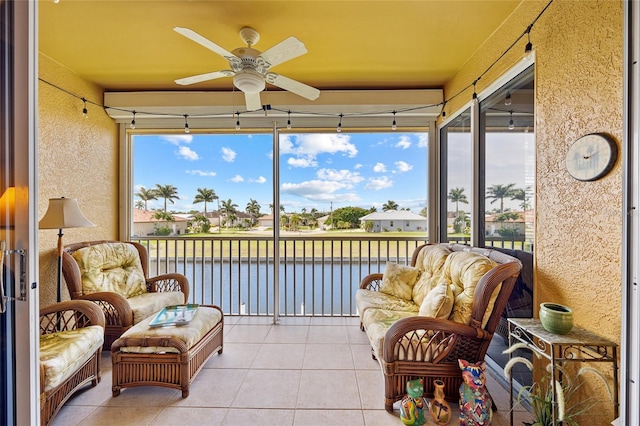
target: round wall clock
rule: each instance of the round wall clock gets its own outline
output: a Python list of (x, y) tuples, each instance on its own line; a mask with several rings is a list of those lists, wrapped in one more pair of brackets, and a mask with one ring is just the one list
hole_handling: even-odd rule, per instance
[(567, 152), (565, 161), (567, 170), (572, 177), (581, 181), (592, 181), (600, 178), (606, 175), (613, 167), (617, 158), (617, 145), (614, 139), (607, 134), (599, 133), (595, 133), (582, 136), (573, 143)]

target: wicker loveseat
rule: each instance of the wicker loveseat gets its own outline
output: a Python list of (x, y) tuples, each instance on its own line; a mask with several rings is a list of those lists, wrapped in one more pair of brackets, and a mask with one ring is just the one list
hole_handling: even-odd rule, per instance
[(378, 360), (383, 371), (385, 384), (385, 409), (393, 412), (393, 404), (405, 395), (406, 381), (418, 378), (424, 379), (425, 394), (431, 397), (436, 379), (445, 382), (445, 397), (451, 401), (458, 401), (458, 390), (462, 380), (458, 359), (475, 362), (483, 359), (521, 268), (520, 261), (496, 250), (449, 244), (428, 244), (416, 247), (409, 267), (388, 263), (383, 274), (371, 274), (364, 278), (356, 295), (356, 302), (361, 321), (361, 328), (366, 331), (372, 347), (373, 356)]
[(62, 302), (40, 309), (40, 397), (41, 425), (49, 425), (65, 402), (79, 389), (89, 382), (95, 387), (100, 380), (100, 357), (103, 340), (105, 320), (104, 314), (98, 306), (91, 302), (78, 300)]
[(101, 306), (106, 319), (104, 350), (110, 350), (111, 344), (132, 326), (169, 305), (182, 304), (187, 302), (189, 293), (189, 283), (184, 275), (176, 273), (164, 274), (149, 278), (148, 273), (148, 255), (145, 247), (139, 243), (102, 240), (72, 244), (64, 247), (62, 269), (71, 299), (80, 299), (93, 301)]

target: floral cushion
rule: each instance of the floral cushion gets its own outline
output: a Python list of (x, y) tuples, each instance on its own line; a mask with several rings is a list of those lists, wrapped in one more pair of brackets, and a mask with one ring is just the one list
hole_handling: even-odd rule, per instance
[(402, 311), (414, 312), (418, 313), (419, 306), (412, 302), (398, 297), (377, 291), (364, 289), (357, 289), (355, 297), (357, 310), (361, 314), (370, 308), (378, 308)]
[(380, 291), (382, 292), (408, 301), (412, 301), (412, 291), (420, 270), (414, 267), (401, 265), (391, 262), (387, 262), (385, 272), (384, 270)]
[(447, 257), (451, 252), (448, 248), (438, 245), (427, 245), (420, 250), (416, 259), (416, 267), (420, 269), (421, 273), (412, 291), (412, 300), (420, 307), (425, 297), (439, 282), (443, 272), (443, 267)]
[(397, 321), (402, 318), (412, 317), (416, 316), (416, 312), (372, 308), (365, 311), (362, 317), (362, 322), (365, 329), (375, 355), (377, 359), (381, 359), (383, 350), (384, 337), (389, 328)]
[[(454, 299), (454, 306), (451, 315), (449, 319), (459, 323), (470, 324), (473, 306), (473, 299), (477, 283), (482, 277), (486, 273), (498, 264), (487, 257), (477, 253), (464, 251), (452, 252), (447, 258), (444, 267), (443, 281), (448, 282), (453, 291)], [(484, 327), (492, 311), (493, 307), (501, 286), (499, 284), (491, 297), (484, 316), (482, 326)]]
[(133, 313), (133, 324), (136, 324), (158, 312), (166, 306), (172, 305), (176, 305), (185, 303), (184, 297), (184, 293), (180, 292), (150, 292), (131, 297), (127, 300)]
[(99, 292), (115, 292), (127, 298), (142, 294), (147, 292), (145, 278), (137, 249), (132, 244), (116, 242), (117, 243), (104, 243), (82, 248), (74, 252), (73, 256), (79, 266), (81, 274), (83, 293), (87, 294)]
[(448, 319), (452, 310), (454, 302), (453, 292), (446, 281), (442, 281), (433, 288), (426, 296), (420, 306), (419, 313), (420, 316), (424, 316), (442, 319)]
[[(222, 320), (222, 315), (219, 310), (205, 306), (199, 306), (192, 320), (187, 325), (158, 327), (154, 328), (148, 326), (153, 317), (149, 317), (132, 327), (123, 334), (120, 338), (131, 337), (151, 337), (168, 336), (183, 341), (186, 345), (188, 349), (194, 345)], [(121, 347), (120, 352), (143, 353), (161, 353), (165, 352), (174, 353), (179, 353), (178, 349), (171, 347), (139, 347)]]
[(94, 325), (72, 330), (40, 335), (40, 361), (44, 368), (44, 377), (40, 377), (44, 382), (44, 390), (48, 391), (56, 387), (73, 374), (103, 345), (104, 330), (102, 326)]

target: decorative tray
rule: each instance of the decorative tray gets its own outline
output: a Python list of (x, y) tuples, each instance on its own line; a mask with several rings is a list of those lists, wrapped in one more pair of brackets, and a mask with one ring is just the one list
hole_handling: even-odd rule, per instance
[(172, 305), (164, 307), (161, 311), (156, 314), (149, 324), (150, 327), (174, 326), (185, 325), (189, 323), (193, 318), (197, 310), (199, 305), (195, 304), (185, 304), (181, 305)]

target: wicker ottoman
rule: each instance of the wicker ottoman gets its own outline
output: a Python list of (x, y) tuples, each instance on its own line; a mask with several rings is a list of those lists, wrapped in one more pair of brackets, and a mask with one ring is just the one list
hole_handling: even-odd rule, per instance
[(223, 350), (223, 315), (221, 309), (216, 306), (200, 305), (193, 319), (187, 325), (152, 328), (148, 325), (153, 316), (144, 320), (132, 327), (113, 343), (111, 348), (112, 364), (112, 393), (114, 397), (120, 395), (120, 390), (127, 387), (144, 386), (160, 386), (181, 389), (183, 399), (189, 396), (189, 387), (204, 364), (216, 351), (221, 354)]

